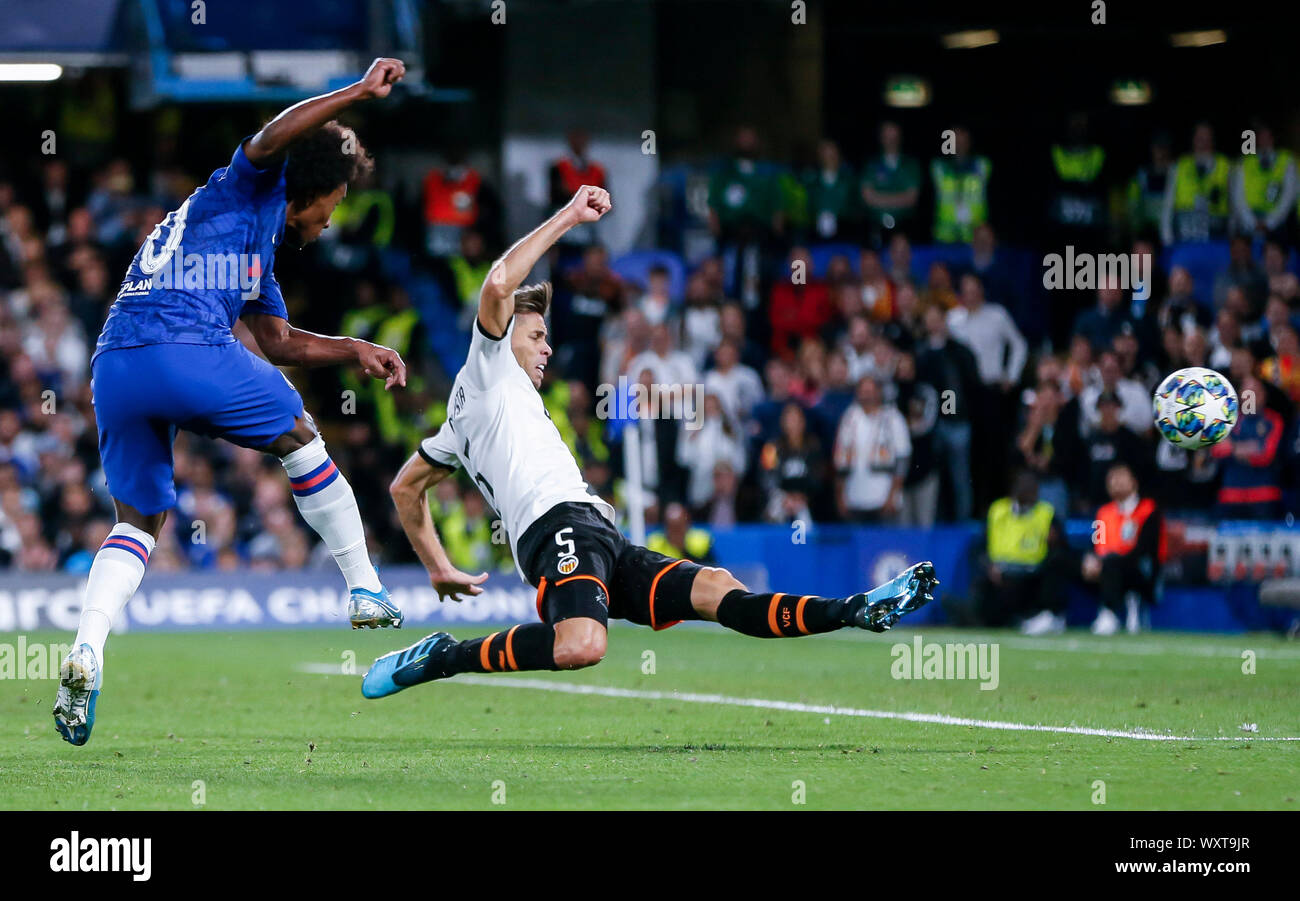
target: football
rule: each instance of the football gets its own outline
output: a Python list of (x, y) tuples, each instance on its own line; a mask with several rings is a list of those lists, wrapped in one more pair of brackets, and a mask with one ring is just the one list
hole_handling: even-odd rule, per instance
[(1238, 395), (1228, 379), (1216, 371), (1202, 367), (1190, 367), (1175, 371), (1166, 377), (1157, 389), (1154, 398), (1155, 425), (1164, 438), (1178, 447), (1193, 450), (1216, 444), (1230, 433), (1238, 418)]

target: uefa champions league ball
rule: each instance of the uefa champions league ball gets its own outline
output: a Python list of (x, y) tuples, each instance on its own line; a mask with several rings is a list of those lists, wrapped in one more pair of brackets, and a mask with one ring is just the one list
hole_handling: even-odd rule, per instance
[(1227, 378), (1215, 371), (1204, 367), (1190, 367), (1175, 371), (1163, 380), (1154, 394), (1154, 411), (1155, 425), (1164, 438), (1178, 447), (1190, 450), (1208, 447), (1217, 443), (1228, 435), (1237, 422), (1239, 409), (1237, 393)]

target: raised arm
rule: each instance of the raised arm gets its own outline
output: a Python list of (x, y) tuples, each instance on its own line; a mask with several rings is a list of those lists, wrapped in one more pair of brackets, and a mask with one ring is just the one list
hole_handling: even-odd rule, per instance
[(561, 236), (576, 225), (597, 221), (612, 208), (609, 192), (599, 187), (582, 186), (568, 204), (537, 228), (516, 243), (492, 265), (481, 289), (478, 316), (481, 325), (491, 336), (498, 337), (504, 334), (514, 313), (513, 294), (537, 262)]
[(459, 571), (448, 558), (433, 524), (427, 498), (428, 490), (454, 472), (452, 468), (431, 464), (417, 452), (407, 460), (390, 485), (390, 494), (397, 509), (402, 527), (417, 555), (429, 573), (431, 582), (442, 599), (462, 600), (460, 594), (477, 595), (482, 593), (481, 585), (488, 577), (487, 572), (474, 576)]
[(394, 84), (402, 78), (405, 72), (404, 64), (397, 59), (379, 58), (374, 60), (362, 79), (348, 86), (330, 93), (307, 99), (284, 110), (244, 144), (245, 155), (254, 166), (265, 169), (279, 161), (297, 139), (335, 118), (343, 110), (357, 101), (387, 97)]
[(395, 385), (406, 387), (406, 367), (399, 354), (391, 349), (355, 338), (324, 336), (292, 327), (286, 320), (275, 315), (260, 313), (250, 313), (242, 317), (266, 358), (275, 365), (314, 367), (343, 363), (358, 365), (368, 376), (385, 379), (385, 390), (391, 390)]

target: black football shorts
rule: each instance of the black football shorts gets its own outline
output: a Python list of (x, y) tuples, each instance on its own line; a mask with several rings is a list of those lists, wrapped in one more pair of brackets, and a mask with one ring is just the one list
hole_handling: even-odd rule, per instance
[(555, 624), (569, 618), (588, 617), (606, 624), (610, 617), (662, 629), (687, 619), (698, 619), (690, 603), (691, 586), (701, 567), (690, 561), (676, 559), (630, 543), (594, 505), (578, 502), (558, 504), (531, 525), (517, 544), (521, 568), (530, 583), (536, 587), (538, 615), (544, 622)]

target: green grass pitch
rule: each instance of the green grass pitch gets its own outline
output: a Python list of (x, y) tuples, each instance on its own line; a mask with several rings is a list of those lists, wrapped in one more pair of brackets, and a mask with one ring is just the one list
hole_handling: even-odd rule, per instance
[[(667, 699), (581, 695), (514, 686), (438, 682), (375, 702), (361, 698), (358, 676), (342, 674), (350, 653), (360, 674), (373, 657), (413, 641), (424, 633), (333, 630), (183, 634), (126, 634), (111, 638), (95, 734), (86, 748), (74, 749), (57, 738), (49, 713), (54, 680), (0, 680), (0, 808), (13, 809), (1004, 809), (1300, 809), (1300, 742), (1247, 740), (1300, 735), (1300, 647), (1272, 636), (1139, 635), (1100, 639), (1083, 633), (1040, 639), (928, 629), (762, 641), (707, 627), (683, 627), (659, 633), (622, 626), (612, 628), (607, 659), (590, 670), (508, 677), (671, 694), (681, 692), (996, 721), (1190, 736), (1191, 740), (1159, 741), (889, 719)], [(998, 642), (998, 687), (983, 691), (976, 680), (893, 678), (891, 647), (916, 635), (926, 642)], [(1255, 655), (1255, 674), (1243, 673), (1243, 651)], [(69, 635), (42, 634), (27, 641), (70, 641)], [(460, 630), (459, 638), (491, 630)]]

